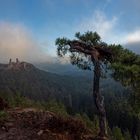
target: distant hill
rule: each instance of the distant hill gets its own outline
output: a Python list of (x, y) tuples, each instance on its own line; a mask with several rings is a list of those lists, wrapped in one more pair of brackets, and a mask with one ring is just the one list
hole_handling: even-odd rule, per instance
[[(60, 75), (44, 71), (37, 68), (31, 64), (26, 62), (22, 62), (16, 61), (18, 62), (9, 62), (9, 64), (0, 64), (0, 94), (10, 96), (14, 94), (20, 94), (29, 98), (38, 101), (46, 101), (51, 99), (55, 99), (62, 102), (66, 105), (72, 108), (74, 108), (75, 111), (79, 111), (81, 109), (85, 110), (86, 107), (93, 105), (92, 90), (92, 74), (89, 76), (83, 75), (85, 76), (70, 76)], [(101, 85), (102, 92), (105, 94), (111, 92), (118, 94), (118, 95), (122, 93), (123, 88), (120, 84), (116, 82), (111, 79), (105, 79), (107, 80), (102, 80)]]
[(76, 77), (82, 76), (91, 77), (87, 75), (90, 75), (93, 73), (90, 71), (82, 70), (78, 68), (76, 67), (78, 66), (73, 66), (69, 63), (65, 64), (62, 64), (58, 62), (53, 63), (49, 63), (45, 62), (47, 63), (43, 62), (45, 63), (39, 63), (35, 64), (36, 68), (37, 66), (38, 68), (48, 72), (55, 73), (61, 75), (66, 75)]
[(13, 63), (5, 64), (0, 64), (0, 93), (3, 94), (14, 94), (19, 93), (32, 99), (37, 100), (45, 101), (49, 99), (55, 98), (59, 100), (62, 100), (66, 102), (71, 102), (71, 98), (73, 98), (73, 96), (80, 95), (89, 95), (90, 93), (91, 82), (87, 79), (81, 79), (68, 76), (62, 76), (48, 72), (43, 71), (26, 62), (11, 62)]

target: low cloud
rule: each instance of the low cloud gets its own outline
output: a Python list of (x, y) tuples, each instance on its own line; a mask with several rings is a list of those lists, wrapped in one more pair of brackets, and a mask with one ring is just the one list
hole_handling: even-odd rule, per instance
[(123, 41), (129, 43), (131, 43), (140, 42), (140, 29), (138, 30), (137, 30), (127, 34), (124, 38)]
[(53, 57), (52, 57), (44, 51), (40, 44), (34, 39), (32, 34), (27, 28), (22, 25), (18, 24), (8, 23), (4, 22), (0, 22), (0, 63), (6, 62), (10, 59), (8, 58), (16, 59), (14, 58), (19, 58), (19, 60), (31, 62), (42, 62), (44, 61), (49, 62), (53, 61)]
[(128, 43), (124, 45), (125, 47), (131, 50), (137, 54), (139, 54), (140, 56), (140, 41), (136, 42), (134, 42)]
[(119, 42), (125, 47), (131, 50), (137, 54), (140, 54), (140, 29), (138, 29), (131, 32), (127, 33), (126, 33), (122, 36), (118, 39), (120, 39)]

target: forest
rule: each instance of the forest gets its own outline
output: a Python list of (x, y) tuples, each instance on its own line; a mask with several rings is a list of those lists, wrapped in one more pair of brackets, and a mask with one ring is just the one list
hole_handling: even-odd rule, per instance
[[(90, 32), (89, 31), (82, 34), (76, 32), (74, 41), (66, 38), (60, 38), (56, 39), (57, 50), (59, 58), (65, 55), (70, 58), (70, 62), (74, 65), (78, 66), (78, 68), (82, 69), (81, 73), (86, 73), (85, 75), (71, 76), (61, 75), (41, 70), (32, 65), (27, 69), (18, 69), (12, 68), (7, 70), (3, 69), (0, 70), (0, 97), (12, 108), (18, 107), (27, 108), (32, 107), (50, 111), (55, 113), (64, 117), (70, 116), (82, 120), (86, 125), (97, 137), (96, 139), (123, 140), (140, 140), (140, 67), (140, 56), (120, 45), (102, 43), (100, 36), (95, 32)], [(6, 115), (6, 111), (0, 111), (0, 120), (3, 120)], [(86, 71), (90, 71), (87, 74)], [(1, 105), (2, 107), (2, 100)]]

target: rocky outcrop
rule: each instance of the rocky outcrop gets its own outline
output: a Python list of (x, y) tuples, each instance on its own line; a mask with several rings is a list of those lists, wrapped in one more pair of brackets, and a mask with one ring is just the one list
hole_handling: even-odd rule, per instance
[(33, 108), (21, 109), (16, 108), (18, 109), (6, 111), (9, 115), (8, 120), (7, 120), (1, 124), (0, 129), (0, 140), (48, 140), (93, 140), (93, 134), (92, 136), (90, 130), (87, 129), (83, 122), (80, 121), (71, 117), (64, 118), (57, 115), (51, 112), (47, 111), (40, 111)]

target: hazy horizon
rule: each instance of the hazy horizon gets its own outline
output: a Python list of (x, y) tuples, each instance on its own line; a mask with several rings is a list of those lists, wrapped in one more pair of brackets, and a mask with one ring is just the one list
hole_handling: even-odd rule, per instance
[(140, 53), (140, 20), (139, 16), (140, 10), (140, 0), (118, 0), (117, 2), (114, 0), (76, 0), (78, 1), (70, 0), (60, 0), (62, 1), (54, 0), (55, 1), (47, 0), (8, 0), (1, 0), (0, 3), (0, 63), (4, 63), (8, 62), (11, 57), (13, 59), (18, 58), (22, 61), (27, 61), (33, 63), (53, 63), (57, 62), (66, 63), (69, 61), (58, 60), (56, 53), (55, 38), (65, 36), (73, 39), (75, 32), (81, 31), (82, 33), (89, 30), (98, 32), (104, 42), (105, 41), (107, 43), (120, 44), (136, 52), (136, 53)]

